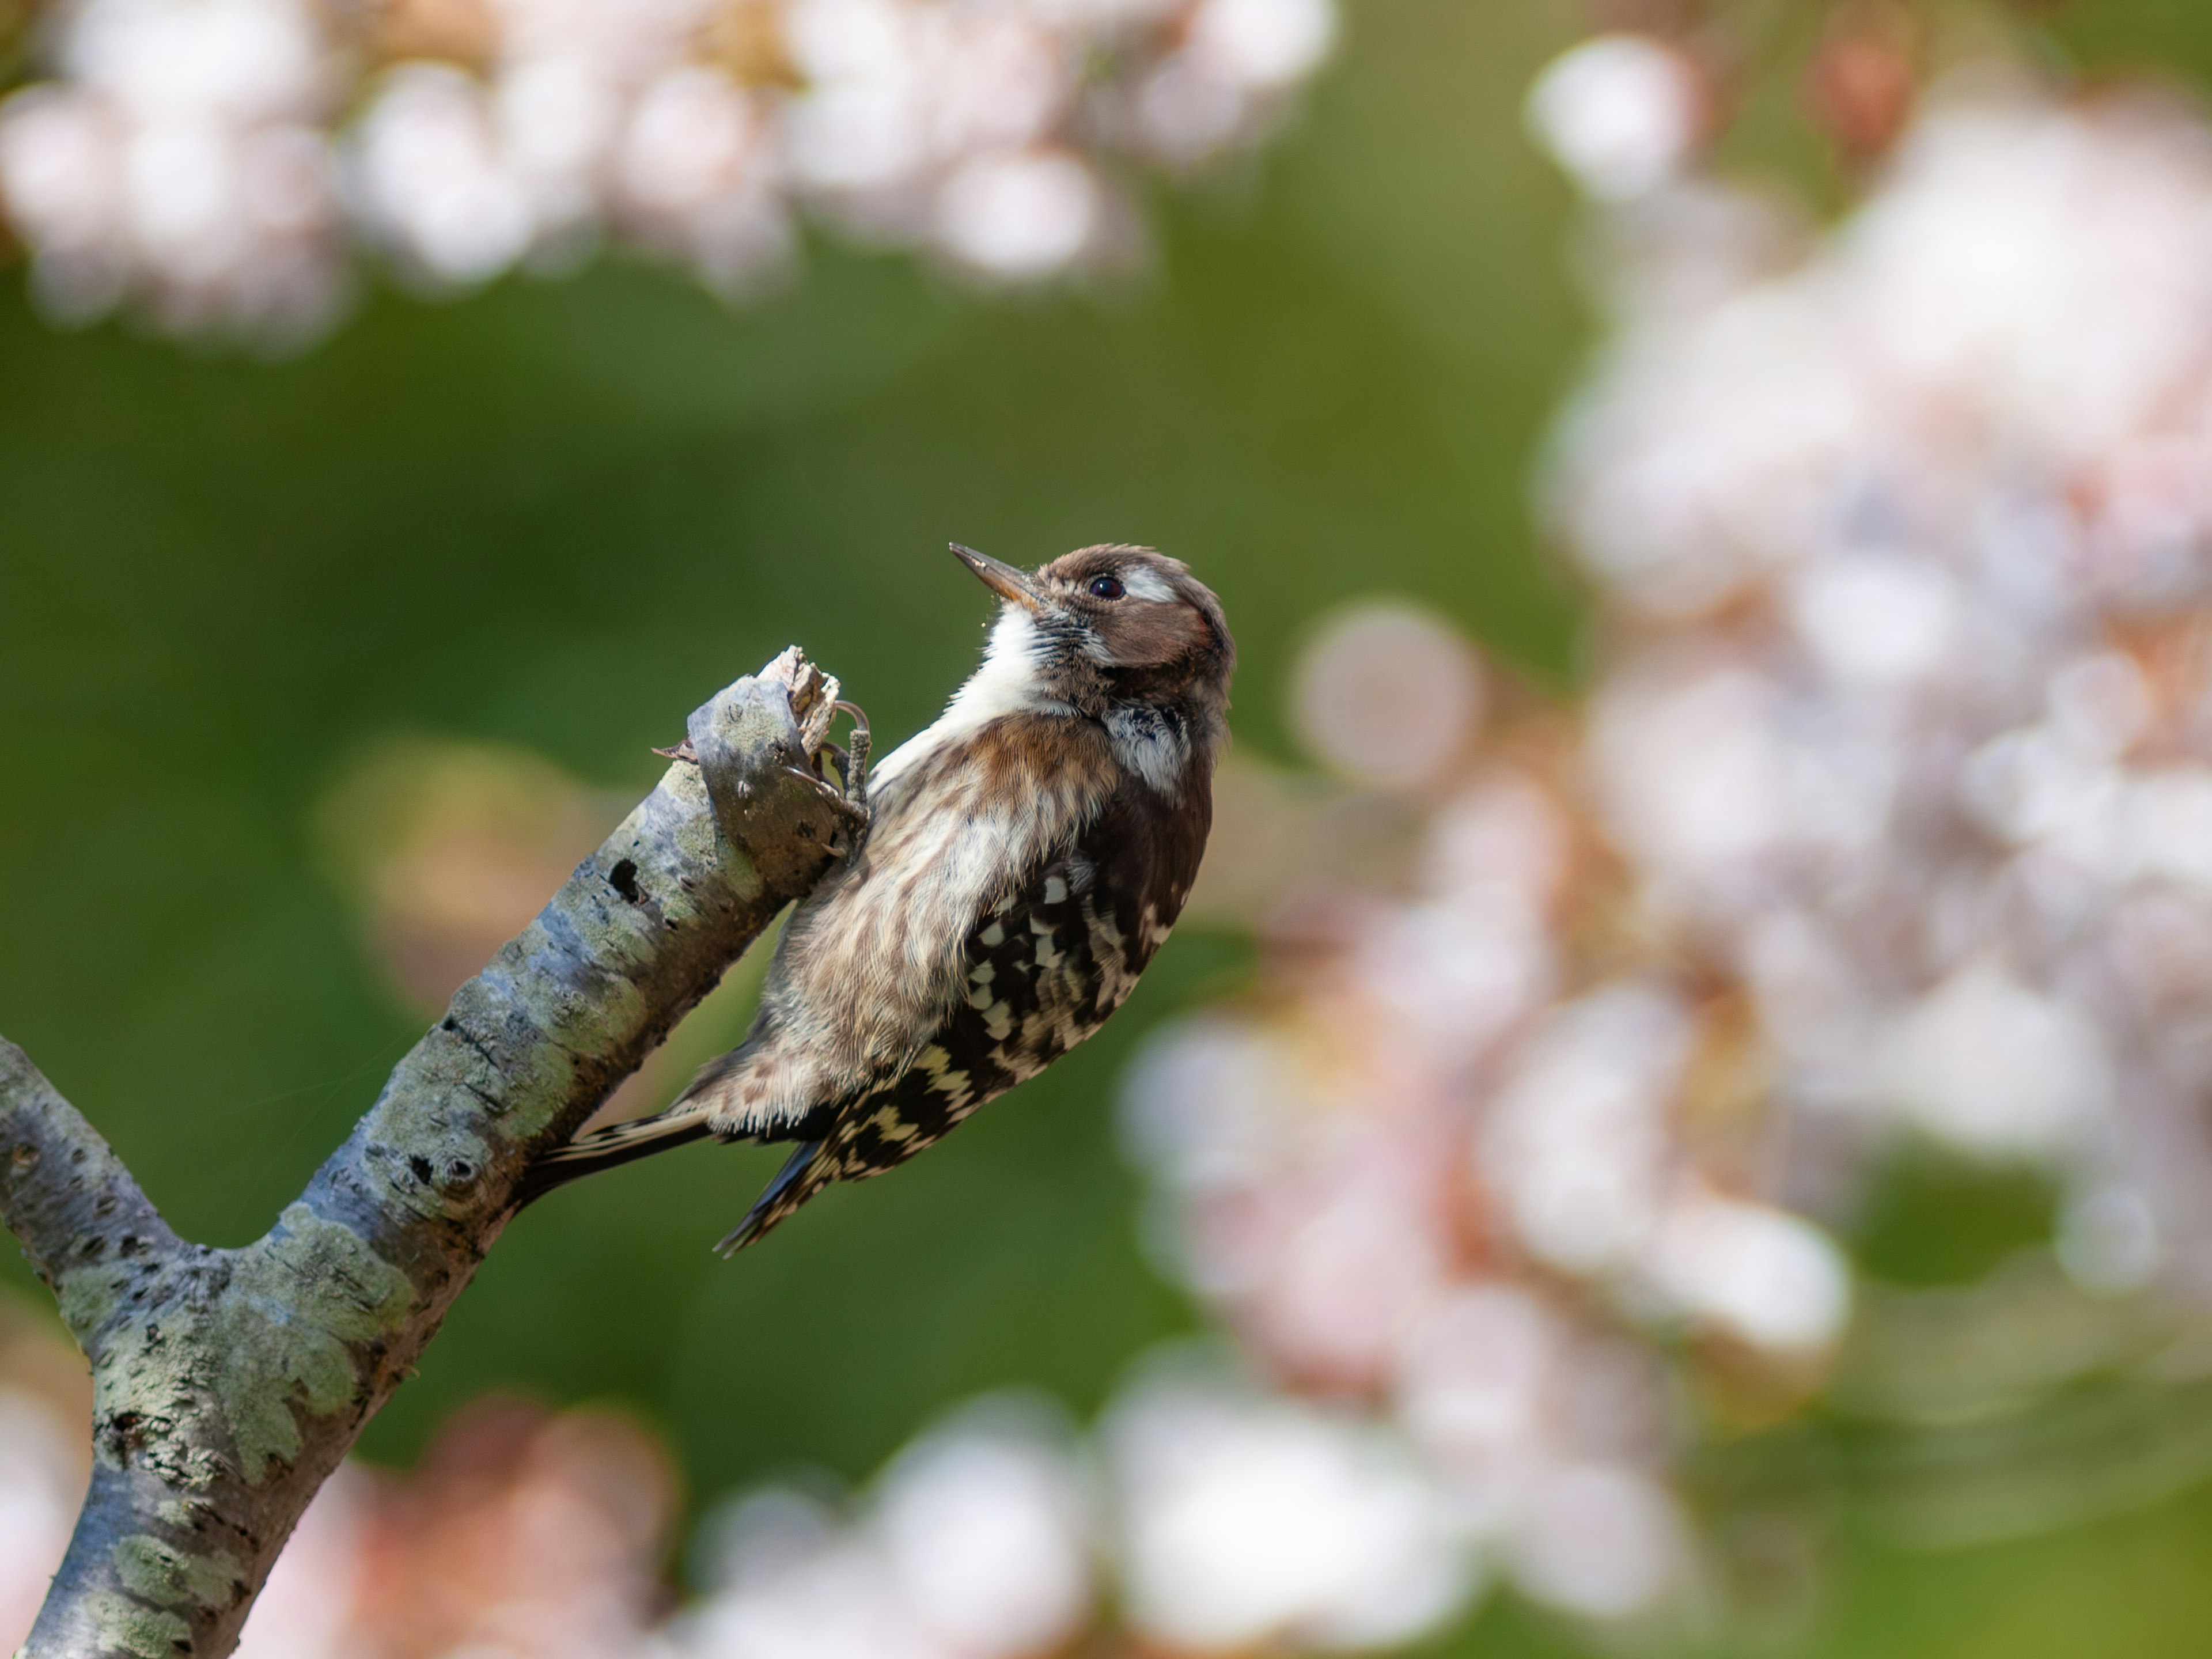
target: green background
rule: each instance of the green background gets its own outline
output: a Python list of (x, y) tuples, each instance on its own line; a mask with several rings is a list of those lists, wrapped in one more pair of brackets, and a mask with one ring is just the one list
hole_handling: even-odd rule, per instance
[[(1287, 759), (1278, 709), (1301, 629), (1334, 599), (1387, 589), (1421, 595), (1544, 683), (1572, 681), (1578, 609), (1531, 524), (1530, 465), (1592, 337), (1569, 275), (1572, 203), (1519, 133), (1521, 90), (1579, 26), (1577, 8), (1527, 0), (1349, 0), (1346, 47), (1295, 129), (1246, 174), (1156, 204), (1157, 274), (1117, 292), (989, 304), (949, 290), (906, 262), (817, 246), (789, 294), (732, 313), (672, 275), (615, 262), (558, 285), (519, 280), (454, 305), (380, 293), (327, 345), (283, 364), (204, 355), (114, 325), (64, 337), (36, 319), (15, 277), (0, 286), (0, 1024), (112, 1138), (183, 1233), (223, 1244), (257, 1236), (357, 1116), (422, 1023), (395, 1003), (314, 852), (313, 805), (368, 743), (398, 731), (518, 743), (611, 789), (641, 790), (686, 709), (793, 639), (843, 677), (888, 738), (924, 722), (974, 660), (988, 602), (940, 550), (951, 538), (1026, 563), (1099, 539), (1144, 540), (1188, 557), (1222, 594), (1239, 635), (1238, 742)], [(405, 1462), (453, 1406), (488, 1389), (626, 1402), (666, 1431), (699, 1498), (800, 1464), (862, 1477), (941, 1406), (980, 1389), (1033, 1382), (1088, 1412), (1137, 1350), (1194, 1317), (1141, 1260), (1110, 1108), (1117, 1069), (1149, 1024), (1240, 982), (1243, 943), (1185, 929), (1106, 1035), (893, 1180), (838, 1191), (733, 1265), (707, 1253), (767, 1170), (767, 1154), (699, 1152), (651, 1162), (565, 1194), (518, 1221), (363, 1449)], [(1838, 1487), (1839, 1568), (1790, 1651), (1826, 1655), (2182, 1655), (2212, 1647), (2212, 1494), (2013, 1546), (1908, 1555), (1872, 1536)], [(2050, 39), (2081, 64), (2212, 74), (2212, 13), (2197, 0), (2092, 0), (2052, 16)], [(1498, 1603), (1447, 1646), (1499, 1656), (1569, 1650), (1557, 1626)]]

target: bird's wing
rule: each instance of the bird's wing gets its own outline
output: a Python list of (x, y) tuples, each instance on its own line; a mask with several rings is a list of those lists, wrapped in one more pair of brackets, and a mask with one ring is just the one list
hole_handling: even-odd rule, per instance
[[(883, 857), (890, 869), (836, 871), (801, 903), (778, 942), (752, 1031), (741, 1046), (706, 1063), (684, 1093), (659, 1114), (595, 1130), (538, 1158), (524, 1178), (518, 1202), (529, 1203), (563, 1183), (706, 1137), (800, 1144), (793, 1161), (756, 1206), (787, 1201), (787, 1214), (822, 1183), (785, 1190), (808, 1157), (834, 1146), (836, 1130), (858, 1103), (892, 1089), (945, 1041), (988, 1069), (992, 999), (976, 996), (1004, 968), (1010, 994), (1034, 1018), (1021, 978), (1055, 955), (1050, 935), (1030, 931), (1042, 925), (1085, 933), (1068, 981), (1100, 959), (1110, 972), (1121, 958), (1109, 942), (1093, 948), (1073, 897), (1096, 883), (1097, 845), (1140, 852), (1154, 846), (1110, 797), (1087, 831), (1072, 827), (1058, 846), (1037, 846), (1026, 871), (994, 896), (975, 871), (966, 881), (945, 878), (945, 853), (935, 846), (890, 848), (872, 840), (862, 858)], [(905, 1037), (903, 1044), (860, 1065), (824, 1065), (845, 1038), (872, 1018)], [(902, 942), (910, 936), (926, 948), (933, 937), (945, 940), (929, 971), (869, 980), (853, 969), (854, 962), (905, 961)], [(958, 830), (963, 814), (903, 814), (896, 797), (883, 812), (883, 840)], [(987, 1099), (1041, 1067), (1056, 1049), (991, 1085)], [(889, 871), (927, 872), (930, 880), (895, 884)], [(932, 1000), (923, 1012), (902, 1008), (900, 993)], [(921, 902), (908, 902), (915, 884), (928, 889)], [(926, 1092), (915, 1109), (931, 1111)], [(1103, 911), (1110, 931), (1115, 910)]]
[(1093, 1033), (1124, 1000), (1181, 912), (1204, 848), (1210, 812), (1176, 809), (1133, 781), (1117, 792), (1100, 817), (1054, 853), (1024, 884), (998, 903), (970, 933), (966, 942), (966, 993), (910, 1062), (842, 1100), (817, 1138), (805, 1140), (720, 1248), (726, 1254), (756, 1240), (832, 1182), (881, 1174), (934, 1143), (981, 1105), (1033, 1075)]
[(1026, 890), (1073, 837), (1109, 808), (1118, 779), (1106, 733), (1093, 723), (1042, 714), (1005, 714), (903, 769), (874, 798), (876, 817), (854, 861), (829, 873), (790, 915), (768, 970), (756, 1024), (742, 1048), (706, 1066), (678, 1107), (705, 1110), (716, 1136), (728, 1139), (813, 1139), (820, 1115), (906, 1066), (965, 990), (964, 942), (1008, 896)]

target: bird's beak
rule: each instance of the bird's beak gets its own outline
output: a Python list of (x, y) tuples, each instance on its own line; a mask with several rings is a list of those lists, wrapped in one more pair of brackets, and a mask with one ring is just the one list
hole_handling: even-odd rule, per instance
[(950, 544), (951, 550), (984, 584), (1006, 600), (1016, 603), (1032, 611), (1036, 611), (1043, 602), (1030, 577), (1018, 568), (957, 544)]

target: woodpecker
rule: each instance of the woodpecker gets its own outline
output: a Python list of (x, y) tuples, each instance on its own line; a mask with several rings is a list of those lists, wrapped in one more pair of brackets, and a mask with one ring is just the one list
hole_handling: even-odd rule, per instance
[(1224, 744), (1234, 647), (1218, 599), (1178, 561), (1143, 547), (1109, 544), (1078, 550), (1030, 573), (955, 544), (951, 550), (1001, 601), (982, 663), (937, 720), (881, 761), (868, 787), (866, 835), (793, 909), (771, 961), (756, 1020), (741, 1046), (709, 1063), (665, 1113), (581, 1136), (540, 1161), (525, 1188), (528, 1197), (580, 1176), (693, 1139), (796, 1143), (786, 1164), (719, 1249), (726, 1255), (757, 1239), (832, 1182), (880, 1175), (933, 1144), (972, 1113), (1090, 1036), (1121, 1004), (1179, 916), (1196, 875), (1211, 828), (1212, 772)]

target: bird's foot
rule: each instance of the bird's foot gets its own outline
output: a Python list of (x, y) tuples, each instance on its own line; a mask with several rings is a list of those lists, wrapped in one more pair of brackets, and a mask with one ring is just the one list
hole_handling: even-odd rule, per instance
[(850, 701), (838, 700), (834, 708), (848, 714), (853, 720), (853, 729), (848, 738), (849, 751), (841, 751), (841, 767), (846, 799), (854, 805), (866, 808), (868, 781), (868, 763), (872, 747), (871, 726), (864, 711)]
[[(809, 757), (818, 769), (820, 752), (829, 753), (838, 763), (840, 782), (833, 783), (817, 770), (799, 765), (786, 765), (782, 769), (806, 784), (836, 815), (847, 836), (844, 854), (848, 859), (857, 854), (872, 817), (867, 805), (867, 767), (871, 742), (870, 726), (864, 711), (850, 702), (833, 699), (828, 716), (814, 714), (811, 736), (819, 748)], [(701, 760), (690, 736), (673, 746), (652, 750), (655, 755), (672, 761), (697, 766)], [(838, 710), (848, 714), (854, 724), (846, 748), (825, 741), (829, 721)], [(828, 681), (827, 685), (834, 691), (835, 681)]]
[[(842, 712), (850, 717), (854, 724), (846, 748), (824, 741), (823, 750), (836, 759), (842, 786), (837, 799), (830, 803), (843, 821), (848, 834), (842, 855), (849, 861), (857, 856), (865, 842), (872, 815), (868, 805), (868, 764), (871, 745), (871, 731), (866, 713), (851, 702), (838, 700), (833, 703), (833, 713)], [(825, 779), (823, 782), (825, 790), (830, 787)]]
[(867, 806), (849, 799), (838, 787), (811, 771), (797, 766), (787, 766), (782, 769), (790, 776), (805, 783), (837, 817), (850, 835), (852, 847), (856, 850), (872, 818)]

